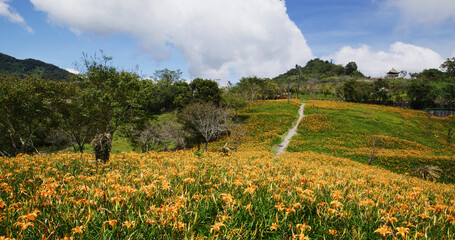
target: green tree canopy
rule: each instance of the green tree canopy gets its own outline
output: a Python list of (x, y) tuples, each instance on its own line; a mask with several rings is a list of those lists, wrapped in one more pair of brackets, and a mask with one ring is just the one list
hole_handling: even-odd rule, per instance
[[(112, 58), (108, 57), (103, 54), (100, 58), (96, 56), (90, 58), (84, 55), (83, 61), (85, 68), (83, 73), (77, 75), (77, 80), (81, 89), (84, 100), (91, 104), (86, 106), (90, 108), (90, 118), (97, 127), (96, 134), (105, 136), (108, 141), (103, 148), (110, 148), (111, 141), (115, 133), (121, 125), (131, 122), (135, 114), (135, 110), (139, 108), (139, 98), (138, 94), (140, 85), (139, 76), (135, 73), (122, 70), (120, 71), (111, 65)], [(104, 161), (109, 160), (103, 158)]]
[(346, 64), (345, 69), (345, 74), (347, 75), (351, 75), (356, 72), (357, 72), (358, 68), (357, 64), (354, 62), (348, 62), (350, 63)]
[(432, 68), (430, 69), (425, 69), (420, 73), (417, 76), (418, 79), (429, 81), (442, 81), (446, 78), (446, 74), (443, 72), (437, 69)]
[(221, 91), (218, 86), (218, 82), (211, 80), (207, 80), (199, 78), (196, 78), (189, 84), (190, 90), (191, 88), (193, 100), (197, 101), (206, 102), (211, 102), (215, 104), (215, 105), (219, 105), (221, 101)]
[(139, 87), (140, 87), (139, 78), (137, 74), (125, 71), (120, 71), (111, 65), (111, 58), (103, 55), (101, 58), (84, 58), (84, 64), (86, 72), (78, 75), (78, 80), (86, 98), (89, 98), (92, 105), (87, 107), (93, 108), (94, 117), (100, 124), (99, 133), (108, 133), (112, 135), (115, 133), (119, 126), (131, 120), (133, 109), (137, 106)]
[(433, 86), (427, 83), (422, 81), (414, 80), (410, 85), (407, 92), (408, 96), (410, 99), (410, 103), (412, 108), (417, 109), (423, 109), (433, 107), (436, 97), (436, 95), (434, 91), (435, 90)]
[(442, 69), (451, 77), (455, 77), (455, 57), (451, 57), (453, 58), (447, 58), (447, 59), (441, 66)]
[(38, 151), (34, 145), (32, 138), (37, 130), (47, 125), (51, 125), (53, 127), (57, 127), (57, 119), (61, 118), (59, 110), (60, 106), (67, 100), (69, 93), (63, 82), (58, 82), (39, 79), (35, 77), (30, 77), (23, 79), (4, 76), (0, 76), (0, 130), (2, 134), (0, 146), (0, 152), (4, 155), (14, 156), (19, 153), (27, 153), (31, 151)]

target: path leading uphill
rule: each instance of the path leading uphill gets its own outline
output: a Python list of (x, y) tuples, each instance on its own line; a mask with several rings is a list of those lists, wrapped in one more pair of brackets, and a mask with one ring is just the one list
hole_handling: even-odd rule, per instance
[(304, 115), (304, 109), (305, 103), (302, 103), (302, 104), (299, 110), (299, 118), (294, 127), (290, 129), (282, 143), (278, 144), (277, 147), (276, 157), (278, 157), (281, 153), (285, 152), (285, 150), (287, 147), (289, 143), (291, 138), (296, 134), (297, 134), (297, 129)]

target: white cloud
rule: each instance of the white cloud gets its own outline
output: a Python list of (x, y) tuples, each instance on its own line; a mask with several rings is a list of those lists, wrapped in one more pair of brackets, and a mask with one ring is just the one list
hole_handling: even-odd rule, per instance
[(152, 55), (156, 61), (169, 59), (172, 47), (178, 49), (184, 58), (189, 64), (189, 71), (192, 76), (199, 77), (225, 79), (233, 72), (239, 76), (256, 75), (263, 77), (272, 77), (284, 72), (296, 64), (304, 64), (313, 57), (312, 53), (302, 33), (290, 19), (286, 12), (285, 2), (281, 0), (174, 0), (132, 0), (128, 1), (120, 0), (31, 0), (37, 9), (46, 12), (50, 21), (68, 27), (75, 32), (88, 32), (95, 35), (124, 34), (130, 35), (138, 39), (139, 46)]
[(6, 17), (10, 22), (17, 23), (23, 26), (29, 33), (33, 33), (33, 29), (27, 25), (27, 24), (21, 15), (18, 14), (7, 2), (11, 1), (9, 0), (0, 0), (0, 16)]
[(395, 7), (399, 9), (402, 13), (405, 19), (407, 24), (437, 24), (447, 20), (455, 20), (455, 0), (386, 0), (385, 4), (390, 7)]
[(67, 71), (74, 74), (79, 74), (80, 72), (76, 70), (71, 68), (66, 68), (68, 69), (64, 69)]
[(369, 46), (365, 45), (355, 49), (349, 46), (344, 47), (334, 55), (323, 58), (326, 59), (333, 59), (336, 63), (345, 65), (349, 62), (354, 61), (356, 62), (361, 72), (372, 77), (380, 77), (384, 76), (386, 72), (393, 68), (399, 71), (403, 70), (409, 72), (420, 72), (424, 69), (433, 68), (438, 68), (443, 63), (444, 59), (437, 53), (430, 49), (400, 42), (396, 42), (390, 46), (389, 52), (380, 51), (376, 52), (371, 51)]

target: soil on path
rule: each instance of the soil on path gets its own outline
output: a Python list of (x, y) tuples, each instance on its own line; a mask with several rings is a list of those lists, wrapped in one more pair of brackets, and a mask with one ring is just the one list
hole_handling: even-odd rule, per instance
[(281, 153), (285, 152), (285, 150), (287, 147), (292, 137), (297, 134), (297, 129), (299, 125), (299, 124), (304, 116), (304, 109), (305, 103), (302, 103), (302, 104), (299, 110), (299, 118), (293, 128), (291, 128), (285, 137), (282, 143), (278, 144), (277, 147), (276, 157), (278, 157)]

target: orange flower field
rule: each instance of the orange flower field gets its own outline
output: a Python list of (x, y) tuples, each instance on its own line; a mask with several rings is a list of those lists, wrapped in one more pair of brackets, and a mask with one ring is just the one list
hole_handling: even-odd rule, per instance
[(304, 106), (306, 116), (299, 125), (299, 135), (292, 139), (289, 150), (297, 152), (308, 151), (313, 151), (351, 159), (363, 163), (367, 163), (371, 157), (373, 165), (377, 165), (393, 171), (413, 175), (416, 167), (424, 165), (432, 165), (440, 167), (443, 171), (440, 182), (455, 183), (455, 137), (450, 135), (455, 128), (455, 116), (444, 118), (430, 117), (425, 112), (384, 106), (328, 101), (311, 101)]
[[(172, 152), (124, 153), (111, 156), (110, 162), (103, 164), (94, 161), (94, 156), (87, 154), (59, 153), (33, 156), (21, 155), (14, 158), (0, 158), (0, 239), (355, 239), (455, 239), (455, 187), (451, 184), (424, 181), (412, 176), (394, 173), (377, 166), (369, 166), (349, 159), (312, 151), (288, 152), (276, 158), (271, 147), (295, 120), (299, 102), (295, 101), (289, 105), (284, 101), (265, 101), (257, 103), (243, 113), (248, 130), (238, 152), (231, 151), (227, 156), (216, 151), (205, 153), (192, 150)], [(379, 140), (407, 149), (409, 142), (383, 135)], [(272, 112), (275, 107), (280, 114), (260, 114), (261, 110)], [(213, 149), (221, 143), (211, 143)]]

